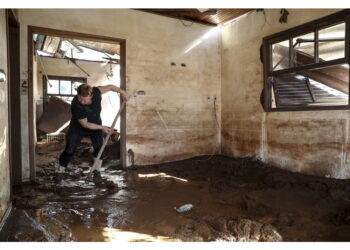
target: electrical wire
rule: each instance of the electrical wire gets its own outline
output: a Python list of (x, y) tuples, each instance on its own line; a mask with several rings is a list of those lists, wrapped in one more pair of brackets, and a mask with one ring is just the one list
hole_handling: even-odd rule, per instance
[[(217, 116), (216, 98), (214, 96), (214, 103), (213, 101), (214, 107), (214, 115), (216, 123), (218, 130), (219, 134), (221, 130), (221, 129)], [(206, 159), (200, 160), (196, 160), (200, 162), (204, 161), (208, 161), (209, 160), (216, 154), (214, 150), (213, 153)]]
[[(108, 93), (108, 99), (111, 106), (114, 111), (115, 108), (110, 98), (110, 96)], [(111, 79), (111, 75), (108, 74), (108, 72), (106, 72), (106, 76), (109, 82), (112, 83)], [(111, 63), (110, 65), (110, 72), (112, 72)], [(118, 93), (117, 93), (119, 97), (120, 99), (120, 94)]]
[(41, 60), (41, 58), (38, 52), (38, 50), (36, 50), (36, 53), (40, 63), (43, 70), (48, 83), (51, 88), (53, 86), (50, 82), (44, 66)]
[(184, 26), (187, 27), (191, 27), (192, 26), (194, 22), (193, 23), (193, 20), (191, 24), (185, 24), (183, 19), (179, 19)]

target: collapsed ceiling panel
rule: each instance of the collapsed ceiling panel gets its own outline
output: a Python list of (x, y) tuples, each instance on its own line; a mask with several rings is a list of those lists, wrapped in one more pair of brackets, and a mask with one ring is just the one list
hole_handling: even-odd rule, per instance
[(57, 51), (57, 49), (60, 45), (61, 39), (58, 37), (46, 36), (42, 47), (42, 50), (48, 53), (53, 54)]
[(48, 106), (43, 114), (40, 118), (37, 124), (38, 129), (47, 133), (51, 133), (55, 132), (60, 129), (63, 125), (69, 121), (71, 117), (70, 104), (56, 97), (51, 97), (49, 100)]
[(37, 51), (40, 56), (49, 56), (57, 58), (76, 59), (92, 61), (106, 62), (119, 64), (119, 58), (120, 48), (119, 44), (105, 43), (98, 42), (64, 38), (41, 35), (36, 35), (34, 39), (35, 43), (35, 47)]
[(107, 53), (113, 55), (118, 54), (119, 56), (120, 52), (120, 47), (118, 44), (104, 43), (91, 41), (71, 39), (74, 41), (76, 45), (83, 46), (92, 49)]

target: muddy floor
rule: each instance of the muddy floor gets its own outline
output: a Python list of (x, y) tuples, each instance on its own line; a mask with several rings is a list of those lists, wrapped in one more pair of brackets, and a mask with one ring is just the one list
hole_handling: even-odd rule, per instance
[[(38, 145), (36, 150), (37, 170), (37, 183), (28, 185), (24, 185), (14, 188), (13, 201), (14, 209), (0, 235), (0, 241), (134, 241), (243, 241), (350, 241), (350, 181), (313, 177), (289, 172), (274, 168), (251, 158), (235, 159), (222, 156), (202, 156), (182, 161), (150, 166), (135, 166), (123, 171), (114, 155), (114, 146), (110, 144), (104, 159), (102, 177), (86, 182), (86, 176), (92, 163), (89, 144), (83, 142), (72, 162), (72, 170), (59, 178), (55, 172), (54, 162), (63, 148), (62, 142)], [(193, 209), (180, 213), (174, 210), (185, 204), (193, 204)]]

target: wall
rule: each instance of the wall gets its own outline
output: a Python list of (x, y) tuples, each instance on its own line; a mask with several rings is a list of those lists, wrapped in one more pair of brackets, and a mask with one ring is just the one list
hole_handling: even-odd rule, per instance
[(260, 60), (260, 54), (259, 50), (262, 43), (262, 38), (267, 36), (324, 16), (339, 11), (327, 9), (289, 9), (288, 24), (280, 24), (278, 20), (280, 16), (279, 9), (265, 9), (265, 15), (261, 12), (251, 12), (226, 26), (222, 30), (222, 152), (227, 155), (237, 157), (258, 156), (268, 163), (296, 172), (322, 176), (328, 176), (338, 178), (350, 178), (348, 133), (349, 135), (349, 111), (315, 111), (293, 112), (273, 112), (265, 113), (260, 103), (260, 96), (263, 86), (263, 66)]
[[(144, 90), (147, 94), (134, 97), (127, 104), (127, 148), (133, 151), (135, 164), (147, 164), (178, 160), (198, 155), (220, 153), (220, 135), (217, 123), (220, 122), (221, 46), (219, 32), (211, 27), (193, 23), (190, 27), (186, 27), (178, 20), (134, 10), (120, 9), (87, 9), (81, 10), (63, 9), (20, 9), (19, 14), (21, 25), (21, 71), (27, 70), (27, 25), (37, 26), (126, 39), (126, 57), (127, 91), (132, 94), (139, 90)], [(213, 98), (214, 94), (218, 98), (215, 109)], [(170, 62), (175, 62), (177, 66), (170, 66)], [(185, 63), (187, 67), (181, 67), (180, 63)], [(129, 157), (128, 165), (132, 161)], [(27, 121), (24, 116), (23, 123)]]
[[(47, 75), (60, 76), (83, 77), (87, 78), (87, 83), (93, 86), (98, 86), (112, 84), (120, 87), (120, 65), (112, 64), (113, 77), (107, 78), (106, 73), (110, 71), (110, 65), (106, 63), (91, 62), (83, 61), (77, 61), (77, 64), (87, 72), (91, 76), (89, 77), (72, 63), (64, 59), (59, 59), (45, 58), (41, 57), (42, 65), (38, 59), (37, 62), (38, 66), (37, 75), (37, 83), (34, 98), (37, 104), (37, 118), (40, 118), (42, 111), (43, 83), (43, 79), (45, 76), (45, 71)], [(110, 127), (120, 107), (120, 99), (117, 93), (111, 92), (102, 95), (102, 108), (101, 117), (103, 124)], [(116, 129), (120, 130), (119, 120), (115, 127)]]
[[(0, 83), (0, 117), (3, 119), (0, 119), (0, 230), (1, 228), (1, 223), (6, 211), (10, 206), (10, 175), (9, 152), (9, 144), (8, 115), (8, 90), (7, 86), (8, 82)], [(7, 73), (7, 43), (6, 20), (6, 15), (4, 9), (0, 9), (0, 69), (2, 69)]]

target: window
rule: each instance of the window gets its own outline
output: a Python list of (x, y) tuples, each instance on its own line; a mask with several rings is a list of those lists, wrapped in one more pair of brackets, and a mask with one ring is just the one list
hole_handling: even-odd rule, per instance
[(263, 104), (265, 111), (279, 111), (327, 109), (350, 109), (349, 96), (349, 48), (350, 10), (345, 10), (334, 14), (308, 23), (270, 36), (263, 38), (263, 45), (264, 81), (264, 95)]
[(69, 77), (53, 76), (48, 76), (48, 82), (46, 77), (45, 76), (43, 77), (44, 81), (44, 95), (45, 103), (47, 103), (50, 97), (53, 96), (57, 97), (69, 103), (71, 103), (72, 100), (77, 93), (76, 89), (81, 85), (81, 84), (86, 83), (86, 78)]

